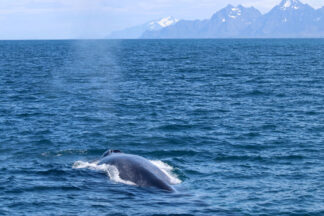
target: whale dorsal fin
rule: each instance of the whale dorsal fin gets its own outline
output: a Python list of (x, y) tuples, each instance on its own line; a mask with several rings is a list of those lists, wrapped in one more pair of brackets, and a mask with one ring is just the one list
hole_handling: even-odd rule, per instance
[(123, 153), (119, 150), (111, 150), (111, 153)]
[(104, 153), (102, 156), (102, 158), (103, 158), (113, 153), (123, 153), (119, 150), (108, 150), (105, 152)]

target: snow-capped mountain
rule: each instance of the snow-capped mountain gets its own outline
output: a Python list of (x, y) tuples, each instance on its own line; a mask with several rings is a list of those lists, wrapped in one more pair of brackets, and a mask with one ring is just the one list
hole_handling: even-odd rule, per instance
[(146, 31), (157, 31), (162, 29), (163, 28), (173, 25), (179, 21), (179, 20), (171, 16), (157, 20), (151, 21), (142, 25), (132, 27), (124, 29), (124, 30), (112, 32), (108, 37), (108, 38), (119, 39), (134, 39), (138, 38)]
[(303, 5), (300, 1), (296, 0), (285, 0), (281, 2), (279, 6), (281, 10), (287, 10), (291, 9), (296, 10), (301, 9), (299, 8), (304, 6)]
[(246, 8), (241, 5), (239, 5), (236, 7), (235, 7), (230, 4), (226, 7), (213, 15), (211, 18), (211, 20), (217, 20), (222, 22), (226, 22), (231, 20), (244, 19), (248, 21), (250, 21), (250, 19), (254, 19), (259, 17), (261, 14), (258, 10), (252, 7), (250, 8)]
[(209, 20), (195, 21), (181, 21), (174, 25), (163, 29), (159, 31), (151, 32), (146, 31), (142, 37), (145, 38), (203, 38), (226, 37), (238, 37), (241, 31), (256, 21), (262, 14), (256, 9), (252, 7), (248, 8), (244, 7), (240, 5), (236, 7), (229, 5), (228, 6), (214, 14)]
[(316, 18), (316, 10), (307, 4), (303, 4), (298, 0), (283, 0), (280, 4), (275, 7), (268, 13), (263, 16), (248, 29), (247, 30), (251, 35), (255, 35), (261, 37), (295, 37), (299, 36), (301, 37), (316, 36), (316, 23), (313, 22)]
[(271, 37), (324, 37), (324, 7), (320, 9), (316, 10), (307, 4), (302, 3), (298, 0), (283, 0), (270, 11), (263, 15), (255, 8), (247, 8), (240, 5), (236, 7), (229, 5), (223, 9), (214, 14), (210, 19), (189, 21), (183, 20), (172, 25), (155, 31), (145, 31), (142, 36), (142, 38), (225, 38), (236, 37), (240, 38)]
[(208, 23), (207, 28), (207, 37), (235, 37), (239, 36), (241, 31), (249, 26), (262, 16), (262, 15), (258, 10), (253, 7), (247, 8), (240, 5), (236, 7), (232, 6), (233, 5), (228, 5), (227, 7), (221, 10), (213, 15)]

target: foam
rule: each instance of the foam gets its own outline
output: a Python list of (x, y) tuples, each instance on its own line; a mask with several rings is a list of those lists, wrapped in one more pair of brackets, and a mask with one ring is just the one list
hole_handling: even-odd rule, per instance
[(162, 162), (164, 161), (156, 160), (150, 160), (151, 164), (152, 163), (160, 169), (163, 173), (167, 175), (170, 180), (170, 183), (174, 185), (182, 183), (181, 182), (181, 180), (172, 172), (174, 168), (166, 163)]
[(104, 164), (98, 165), (98, 162), (100, 161), (88, 162), (81, 161), (77, 161), (73, 164), (72, 168), (77, 169), (88, 169), (105, 172), (109, 177), (112, 181), (129, 185), (136, 185), (136, 184), (130, 181), (126, 181), (120, 178), (118, 169), (114, 166), (112, 165)]

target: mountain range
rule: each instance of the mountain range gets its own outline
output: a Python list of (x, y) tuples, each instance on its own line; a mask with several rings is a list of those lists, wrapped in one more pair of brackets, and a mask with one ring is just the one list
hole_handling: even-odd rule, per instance
[(298, 0), (283, 0), (280, 4), (271, 9), (268, 13), (263, 14), (254, 7), (245, 7), (241, 5), (236, 6), (229, 5), (214, 14), (210, 19), (202, 20), (179, 20), (173, 17), (169, 17), (158, 20), (110, 34), (109, 38), (163, 38), (285, 38), (320, 37), (324, 37), (324, 7), (316, 10), (309, 5), (303, 3)]

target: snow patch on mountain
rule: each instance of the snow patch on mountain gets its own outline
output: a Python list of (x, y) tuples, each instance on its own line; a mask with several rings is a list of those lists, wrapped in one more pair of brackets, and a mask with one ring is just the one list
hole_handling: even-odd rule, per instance
[(179, 20), (170, 16), (165, 18), (164, 18), (159, 21), (158, 23), (160, 26), (165, 27), (169, 26), (178, 22)]
[(236, 19), (237, 17), (242, 15), (242, 11), (238, 8), (237, 7), (233, 7), (229, 13), (228, 16), (229, 17), (233, 19)]
[(284, 6), (282, 7), (287, 8), (291, 6), (291, 1), (289, 0), (287, 0), (284, 5)]
[(153, 31), (157, 30), (161, 30), (159, 29), (164, 28), (174, 24), (178, 22), (180, 20), (170, 16), (167, 17), (163, 18), (159, 20), (153, 21), (149, 23), (149, 30)]
[(280, 5), (280, 6), (282, 10), (286, 10), (290, 8), (295, 9), (293, 10), (297, 10), (301, 7), (299, 7), (302, 3), (298, 0), (283, 0)]

